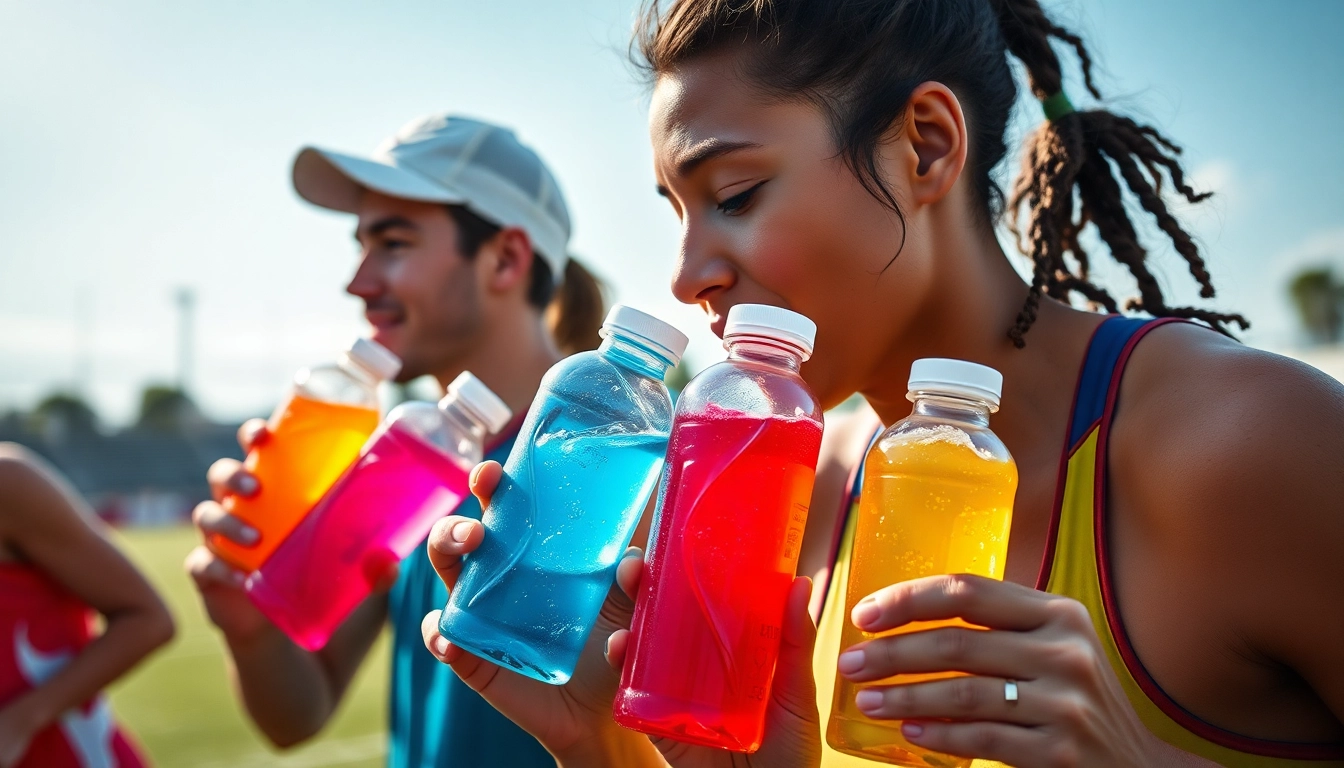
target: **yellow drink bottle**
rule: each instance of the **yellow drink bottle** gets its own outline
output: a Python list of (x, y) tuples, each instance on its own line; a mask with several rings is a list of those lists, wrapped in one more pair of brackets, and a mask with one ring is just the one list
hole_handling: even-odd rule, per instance
[[(914, 402), (913, 414), (883, 432), (866, 455), (846, 600), (840, 651), (865, 640), (946, 626), (972, 626), (960, 621), (913, 622), (888, 632), (867, 634), (848, 621), (854, 607), (864, 597), (891, 584), (932, 575), (966, 573), (1002, 579), (1018, 477), (1015, 463), (1004, 445), (988, 427), (990, 414), (999, 410), (1003, 376), (985, 366), (958, 360), (924, 359), (912, 366), (908, 398)], [(869, 719), (855, 704), (855, 695), (864, 688), (915, 683), (960, 675), (955, 672), (898, 675), (881, 681), (857, 684), (837, 675), (832, 711), (826, 734), (829, 745), (838, 751), (896, 765), (945, 768), (970, 766), (972, 760), (931, 752), (909, 743), (902, 735), (899, 721)]]
[(401, 368), (400, 360), (384, 347), (368, 339), (359, 339), (332, 365), (303, 369), (297, 374), (290, 397), (278, 407), (268, 423), (268, 438), (250, 451), (243, 465), (258, 481), (258, 492), (251, 497), (229, 496), (222, 501), (225, 509), (258, 531), (259, 540), (246, 547), (217, 535), (208, 536), (205, 543), (216, 555), (245, 573), (258, 568), (353, 462), (379, 422), (377, 383), (393, 378)]

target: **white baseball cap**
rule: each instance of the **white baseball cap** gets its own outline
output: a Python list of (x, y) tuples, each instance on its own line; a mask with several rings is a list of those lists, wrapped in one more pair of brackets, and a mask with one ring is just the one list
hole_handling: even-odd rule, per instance
[(519, 227), (528, 233), (534, 248), (550, 267), (556, 285), (561, 281), (568, 258), (566, 248), (572, 230), (568, 210), (556, 180), (540, 157), (517, 139), (512, 130), (470, 118), (444, 114), (416, 119), (381, 144), (369, 159), (305, 146), (295, 158), (292, 174), (295, 191), (307, 201), (324, 208), (351, 213), (357, 212), (362, 192), (370, 190), (396, 198), (463, 206), (497, 226)]

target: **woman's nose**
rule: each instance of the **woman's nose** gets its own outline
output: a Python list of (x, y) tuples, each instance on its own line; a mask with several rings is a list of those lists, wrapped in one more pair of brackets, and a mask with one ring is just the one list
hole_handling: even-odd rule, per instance
[(694, 304), (704, 301), (716, 292), (730, 288), (736, 280), (736, 272), (728, 255), (722, 248), (722, 244), (715, 241), (711, 232), (688, 222), (683, 228), (680, 250), (674, 272), (671, 286), (674, 296), (683, 303)]

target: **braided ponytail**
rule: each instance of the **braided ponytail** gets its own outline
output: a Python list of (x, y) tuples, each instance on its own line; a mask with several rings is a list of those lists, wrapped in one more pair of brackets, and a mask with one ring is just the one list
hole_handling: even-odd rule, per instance
[[(992, 0), (1008, 50), (1026, 66), (1034, 94), (1059, 114), (1052, 115), (1027, 139), (1021, 172), (1006, 207), (1007, 221), (1023, 252), (1033, 260), (1031, 292), (1008, 335), (1017, 347), (1025, 346), (1024, 335), (1035, 321), (1041, 294), (1066, 301), (1073, 292), (1114, 313), (1120, 309), (1112, 296), (1090, 279), (1090, 258), (1079, 242), (1080, 231), (1091, 222), (1117, 262), (1126, 266), (1137, 281), (1140, 295), (1125, 302), (1125, 309), (1143, 311), (1155, 316), (1197, 319), (1230, 336), (1228, 324), (1250, 327), (1245, 317), (1189, 307), (1170, 307), (1146, 261), (1147, 254), (1125, 209), (1122, 186), (1113, 173), (1112, 162), (1125, 185), (1171, 240), (1197, 282), (1203, 299), (1216, 295), (1210, 275), (1194, 241), (1173, 216), (1162, 197), (1163, 171), (1179, 194), (1193, 204), (1207, 199), (1212, 193), (1196, 193), (1186, 182), (1178, 157), (1182, 150), (1153, 128), (1103, 110), (1074, 111), (1063, 96), (1061, 66), (1049, 40), (1053, 37), (1072, 46), (1081, 61), (1085, 85), (1094, 97), (1101, 98), (1092, 78), (1090, 57), (1081, 39), (1049, 21), (1037, 0)], [(1025, 233), (1019, 222), (1024, 207), (1028, 218)], [(1073, 255), (1074, 266), (1065, 261), (1065, 254)]]

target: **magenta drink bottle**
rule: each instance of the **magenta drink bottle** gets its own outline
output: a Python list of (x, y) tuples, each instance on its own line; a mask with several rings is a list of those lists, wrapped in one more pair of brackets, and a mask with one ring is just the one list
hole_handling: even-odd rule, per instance
[(468, 493), (468, 474), (482, 459), (485, 436), (502, 428), (510, 418), (510, 409), (471, 373), (463, 373), (449, 385), (447, 395), (436, 405), (412, 401), (396, 407), (370, 439), (355, 462), (260, 569), (247, 578), (246, 591), (253, 603), (302, 648), (317, 651), (388, 570), (420, 546), (436, 520), (453, 513)]

